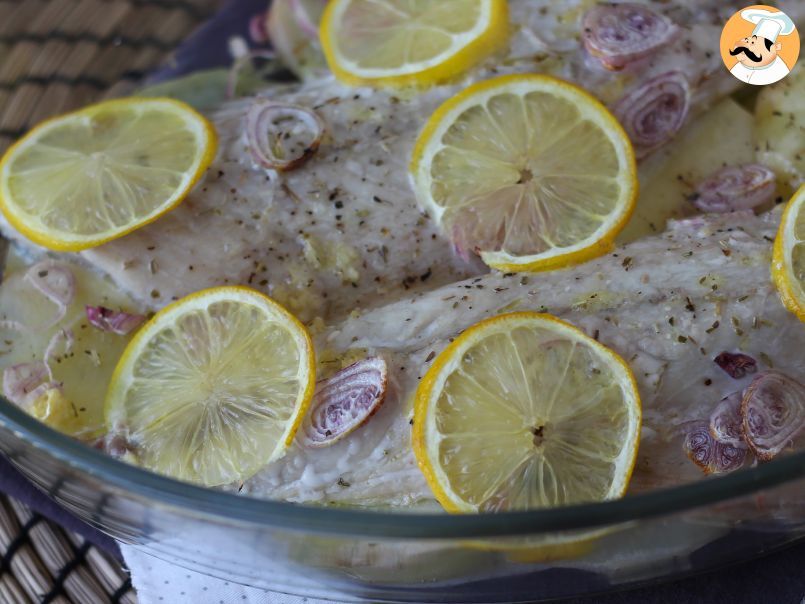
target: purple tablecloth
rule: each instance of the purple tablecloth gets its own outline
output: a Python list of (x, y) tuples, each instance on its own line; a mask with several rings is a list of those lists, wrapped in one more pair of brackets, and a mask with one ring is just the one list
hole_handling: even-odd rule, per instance
[[(754, 561), (734, 566), (723, 570), (653, 587), (640, 588), (620, 593), (570, 600), (569, 604), (805, 604), (805, 545), (798, 545)], [(227, 39), (233, 35), (247, 36), (249, 18), (265, 9), (266, 0), (229, 0), (215, 17), (186, 41), (171, 60), (151, 77), (151, 81), (161, 81), (200, 69), (229, 65)], [(72, 531), (79, 533), (106, 551), (119, 558), (120, 554), (114, 541), (68, 513), (34, 487), (12, 467), (6, 459), (0, 456), (0, 490), (18, 499), (36, 511)]]

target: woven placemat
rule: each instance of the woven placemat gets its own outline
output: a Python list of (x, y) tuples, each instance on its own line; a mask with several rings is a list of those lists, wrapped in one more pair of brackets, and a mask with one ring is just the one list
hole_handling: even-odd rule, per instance
[(134, 604), (136, 600), (129, 577), (120, 564), (79, 536), (64, 530), (11, 498), (0, 495), (0, 602), (7, 604), (43, 603), (74, 604), (115, 603)]
[[(0, 153), (39, 121), (104, 98), (124, 95), (136, 88), (147, 73), (170, 58), (170, 54), (200, 23), (208, 18), (220, 4), (220, 0), (0, 0)], [(127, 575), (117, 562), (80, 537), (65, 530), (10, 498), (0, 495), (0, 602), (12, 604), (36, 603), (87, 604), (113, 602), (134, 603), (136, 599)]]
[(36, 123), (50, 116), (77, 108), (97, 99), (126, 94), (138, 84), (146, 74), (164, 60), (177, 45), (202, 21), (212, 14), (220, 0), (0, 0), (0, 152)]

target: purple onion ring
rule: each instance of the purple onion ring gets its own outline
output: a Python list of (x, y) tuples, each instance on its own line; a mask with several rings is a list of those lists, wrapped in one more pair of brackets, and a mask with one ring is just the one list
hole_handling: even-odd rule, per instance
[(794, 441), (805, 429), (805, 385), (790, 377), (777, 371), (766, 371), (757, 375), (744, 393), (742, 404), (743, 428), (748, 445), (756, 456), (763, 461), (771, 460), (784, 449), (792, 445)]
[(378, 357), (370, 357), (345, 368), (326, 380), (319, 382), (312, 402), (310, 411), (300, 434), (302, 441), (308, 447), (319, 448), (329, 446), (340, 440), (365, 423), (377, 410), (384, 401), (387, 387), (387, 366), (384, 360)]
[(618, 101), (613, 108), (613, 112), (620, 121), (633, 144), (638, 160), (645, 157), (671, 140), (681, 128), (689, 111), (691, 97), (689, 83), (682, 72), (672, 71), (657, 76), (634, 88)]
[(101, 306), (85, 306), (85, 311), (88, 322), (94, 327), (103, 331), (113, 333), (120, 335), (126, 335), (138, 327), (147, 318), (143, 315), (134, 314), (121, 311), (117, 311)]
[(74, 275), (68, 267), (53, 261), (45, 260), (30, 267), (23, 278), (58, 307), (56, 313), (50, 324), (42, 327), (47, 328), (59, 322), (65, 315), (69, 306), (74, 299), (76, 288)]
[(738, 449), (746, 449), (747, 445), (745, 441), (741, 411), (742, 399), (742, 391), (737, 391), (722, 399), (715, 408), (709, 419), (709, 430), (713, 438), (718, 442), (732, 446)]
[(771, 201), (776, 191), (776, 178), (774, 172), (762, 165), (756, 164), (745, 164), (736, 166), (728, 166), (720, 169), (699, 183), (690, 198), (691, 202), (700, 210), (710, 213), (724, 213), (736, 211), (753, 209)]
[(582, 35), (584, 46), (590, 55), (597, 58), (606, 69), (616, 71), (652, 54), (669, 42), (677, 30), (677, 26), (668, 18), (655, 12), (645, 5), (633, 3), (619, 3), (615, 4), (599, 4), (587, 11), (582, 20)]
[[(325, 129), (324, 123), (317, 113), (303, 106), (262, 101), (257, 101), (250, 108), (246, 116), (246, 136), (250, 152), (254, 161), (264, 167), (280, 171), (292, 170), (307, 161), (319, 148)], [(279, 157), (276, 150), (282, 142), (284, 131), (278, 130), (284, 122), (303, 126), (308, 130), (310, 135), (303, 147), (287, 157)]]
[(11, 402), (23, 408), (27, 408), (41, 396), (49, 390), (62, 387), (58, 383), (48, 380), (51, 371), (44, 361), (35, 361), (27, 363), (23, 363), (8, 367), (3, 372), (3, 394)]
[(747, 451), (718, 441), (712, 436), (708, 422), (693, 422), (687, 428), (683, 444), (683, 449), (691, 461), (695, 464), (706, 474), (714, 474), (730, 472), (741, 467), (745, 460)]
[(255, 44), (262, 46), (268, 44), (269, 41), (269, 37), (266, 26), (267, 15), (264, 13), (259, 13), (252, 16), (249, 21), (249, 39)]
[[(301, 0), (290, 0), (290, 2), (295, 20), (301, 31), (312, 40), (318, 41), (319, 35), (318, 15), (311, 15)], [(320, 7), (320, 12), (323, 12), (328, 0), (318, 0)]]

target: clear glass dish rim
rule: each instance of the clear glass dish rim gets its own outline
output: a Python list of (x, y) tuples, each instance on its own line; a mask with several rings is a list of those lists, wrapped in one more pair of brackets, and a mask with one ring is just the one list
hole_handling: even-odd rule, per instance
[(0, 396), (0, 424), (31, 445), (78, 471), (92, 476), (137, 498), (217, 518), (226, 523), (235, 522), (288, 531), (345, 536), (359, 538), (419, 540), (457, 540), (473, 538), (496, 538), (546, 534), (564, 531), (592, 529), (675, 513), (745, 495), (805, 477), (805, 451), (726, 475), (635, 495), (616, 500), (536, 511), (470, 515), (394, 512), (318, 507), (260, 499), (210, 489), (174, 480), (117, 460), (102, 452), (50, 428)]

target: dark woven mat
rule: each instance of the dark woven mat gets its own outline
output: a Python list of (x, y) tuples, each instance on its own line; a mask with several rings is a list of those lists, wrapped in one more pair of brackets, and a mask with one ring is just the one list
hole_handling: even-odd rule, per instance
[(164, 61), (172, 51), (199, 23), (211, 15), (219, 0), (0, 0), (0, 151), (42, 119), (77, 108), (97, 99), (123, 95), (133, 89), (145, 74)]
[(32, 511), (12, 498), (0, 496), (0, 601), (4, 604), (47, 603), (70, 604), (121, 603), (134, 604), (136, 600), (129, 577), (120, 564), (79, 536), (69, 532)]

